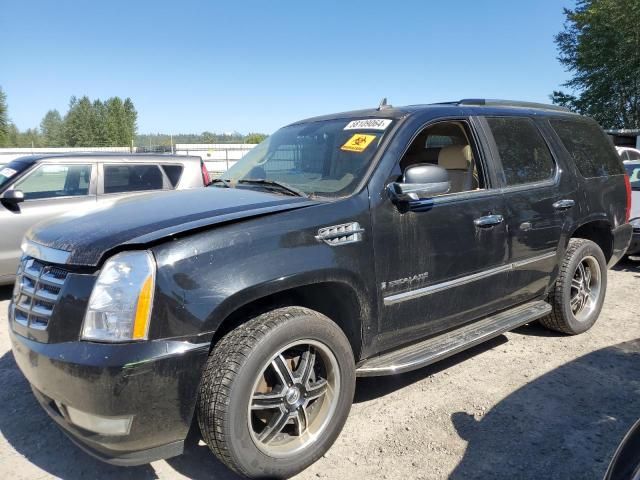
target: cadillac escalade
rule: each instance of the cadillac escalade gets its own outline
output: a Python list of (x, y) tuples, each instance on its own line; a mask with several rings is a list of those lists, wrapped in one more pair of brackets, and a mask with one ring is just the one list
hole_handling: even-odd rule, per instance
[(532, 321), (568, 335), (580, 334), (595, 324), (607, 289), (607, 269), (623, 256), (631, 239), (629, 179), (617, 154), (596, 122), (556, 107), (520, 102), (465, 100), (456, 102), (395, 108), (382, 103), (379, 108), (330, 115), (297, 122), (278, 130), (207, 188), (121, 200), (107, 209), (40, 224), (26, 234), (9, 314), (10, 332), (15, 359), (44, 409), (81, 448), (110, 463), (132, 465), (181, 454), (190, 429), (197, 429), (213, 453), (227, 466), (246, 477), (284, 478), (297, 473), (322, 456), (337, 438), (348, 416), (358, 376), (398, 375), (430, 364)]

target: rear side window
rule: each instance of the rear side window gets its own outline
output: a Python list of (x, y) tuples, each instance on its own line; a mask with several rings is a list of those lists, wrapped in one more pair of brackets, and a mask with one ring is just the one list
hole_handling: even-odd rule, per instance
[(589, 178), (623, 174), (624, 170), (620, 159), (606, 135), (596, 123), (584, 121), (553, 119), (550, 123), (574, 161), (583, 177)]
[(142, 191), (159, 190), (163, 189), (163, 176), (158, 166), (153, 164), (147, 165), (104, 164), (104, 193), (116, 193)]
[(172, 187), (175, 188), (180, 180), (183, 170), (183, 165), (162, 165), (161, 169), (162, 168), (167, 176), (170, 182)]
[(549, 179), (553, 176), (555, 169), (555, 164), (547, 145), (533, 121), (527, 118), (509, 117), (499, 117), (495, 118), (486, 118), (492, 132), (500, 157), (503, 168), (506, 183), (510, 186), (542, 181)]

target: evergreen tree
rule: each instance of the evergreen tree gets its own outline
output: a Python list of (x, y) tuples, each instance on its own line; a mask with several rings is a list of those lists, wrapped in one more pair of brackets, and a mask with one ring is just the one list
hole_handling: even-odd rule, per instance
[(110, 146), (107, 130), (107, 110), (105, 104), (98, 99), (93, 102), (92, 107), (93, 111), (92, 120), (93, 123), (91, 128), (93, 133), (95, 146)]
[(267, 138), (267, 135), (259, 133), (250, 133), (245, 137), (244, 142), (248, 144), (258, 144), (260, 143)]
[(33, 147), (37, 148), (42, 146), (42, 138), (37, 128), (30, 128), (25, 131), (19, 134), (18, 146), (27, 148), (28, 147)]
[(133, 103), (131, 99), (127, 97), (124, 102), (124, 108), (126, 123), (126, 139), (127, 145), (131, 145), (131, 143), (135, 138), (137, 131), (137, 112)]
[(43, 119), (40, 124), (40, 128), (42, 136), (42, 140), (43, 146), (50, 147), (60, 147), (64, 145), (64, 126), (62, 118), (60, 114), (57, 110), (49, 110)]
[(112, 97), (105, 102), (106, 116), (106, 128), (108, 144), (112, 146), (123, 146), (127, 144), (126, 137), (125, 115), (123, 101), (118, 97)]
[(7, 130), (7, 141), (6, 146), (10, 146), (15, 147), (19, 145), (20, 139), (20, 133), (15, 124), (9, 122)]
[(69, 111), (65, 117), (65, 139), (68, 146), (77, 147), (92, 146), (95, 140), (95, 137), (93, 129), (95, 125), (95, 117), (92, 103), (87, 96), (83, 96), (79, 101), (74, 97), (71, 98)]
[(9, 141), (9, 127), (8, 110), (6, 100), (6, 95), (0, 86), (0, 146), (7, 146)]

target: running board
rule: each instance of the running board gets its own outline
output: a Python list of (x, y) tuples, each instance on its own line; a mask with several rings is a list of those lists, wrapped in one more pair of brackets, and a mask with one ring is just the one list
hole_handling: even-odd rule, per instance
[(402, 373), (429, 365), (498, 336), (506, 332), (545, 316), (551, 312), (551, 306), (543, 301), (534, 301), (469, 324), (459, 328), (401, 349), (365, 360), (358, 367), (356, 371), (357, 376), (377, 376)]

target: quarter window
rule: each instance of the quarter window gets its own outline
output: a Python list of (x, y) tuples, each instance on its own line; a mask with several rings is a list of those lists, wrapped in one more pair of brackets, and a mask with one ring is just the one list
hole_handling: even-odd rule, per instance
[(141, 191), (159, 190), (163, 189), (163, 176), (158, 166), (153, 164), (145, 165), (127, 165), (119, 164), (115, 165), (111, 164), (108, 165), (104, 164), (104, 194), (115, 193)]
[(510, 186), (542, 181), (552, 178), (555, 169), (555, 164), (547, 145), (539, 131), (532, 120), (527, 118), (507, 117), (486, 118), (491, 130), (501, 159), (506, 184)]
[(163, 165), (162, 167), (170, 182), (172, 187), (176, 187), (182, 175), (183, 169), (183, 165)]
[(26, 200), (43, 199), (62, 197), (83, 196), (88, 195), (91, 178), (92, 165), (58, 165), (46, 164), (40, 166), (31, 174), (16, 184), (15, 188), (23, 192)]
[(616, 175), (624, 173), (620, 157), (616, 153), (608, 137), (594, 121), (553, 119), (550, 123), (574, 161), (583, 177), (588, 178)]
[(628, 150), (627, 153), (628, 159), (633, 161), (640, 160), (640, 152), (631, 150)]

